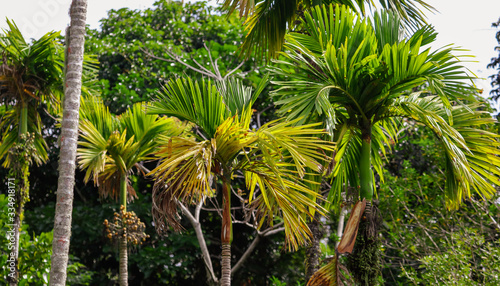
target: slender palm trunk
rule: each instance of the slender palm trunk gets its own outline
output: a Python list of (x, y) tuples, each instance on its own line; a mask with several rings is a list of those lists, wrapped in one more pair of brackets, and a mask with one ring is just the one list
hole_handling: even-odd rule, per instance
[[(120, 239), (119, 246), (119, 276), (120, 286), (128, 286), (128, 263), (127, 240), (127, 234), (125, 228), (125, 232)], [(124, 206), (123, 212), (127, 212), (127, 174), (122, 173), (120, 177), (120, 198), (121, 206)]]
[(230, 185), (230, 172), (225, 168), (222, 180), (223, 182), (223, 206), (222, 229), (221, 235), (222, 251), (222, 265), (221, 286), (231, 286), (231, 253), (232, 231), (232, 222), (230, 210), (231, 206), (230, 205), (231, 190)]
[[(14, 286), (18, 285), (19, 273), (18, 261), (19, 255), (19, 242), (21, 223), (22, 225), (21, 216), (23, 211), (24, 203), (27, 198), (23, 198), (27, 190), (21, 190), (25, 187), (22, 182), (26, 181), (24, 177), (28, 175), (23, 173), (23, 170), (30, 167), (27, 166), (28, 162), (19, 157), (19, 164), (27, 164), (23, 166), (14, 167), (15, 181), (17, 182), (16, 191), (17, 191), (16, 198), (16, 204), (13, 227), (14, 235), (14, 247), (12, 252), (14, 255), (15, 263), (12, 276), (8, 276), (9, 286)], [(18, 136), (18, 143), (22, 143), (21, 135), (26, 135), (28, 132), (28, 108), (26, 102), (22, 102), (21, 111), (19, 121)], [(19, 152), (22, 157), (24, 152)], [(29, 141), (25, 137), (26, 143)]]
[(63, 113), (60, 142), (59, 174), (54, 225), (54, 234), (52, 250), (50, 280), (49, 285), (54, 286), (66, 286), (68, 256), (71, 232), (71, 227), (73, 203), (73, 192), (75, 177), (75, 168), (78, 134), (80, 100), (82, 81), (82, 72), (84, 48), (87, 5), (87, 0), (73, 0), (70, 9), (70, 16), (71, 22), (66, 37), (67, 37), (66, 48), (67, 49), (65, 83), (65, 96), (63, 106)]

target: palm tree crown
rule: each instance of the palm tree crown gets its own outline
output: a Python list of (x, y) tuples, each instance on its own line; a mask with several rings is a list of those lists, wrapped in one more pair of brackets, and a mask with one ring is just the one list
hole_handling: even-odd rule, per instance
[[(81, 168), (86, 170), (85, 181), (92, 179), (95, 184), (99, 186), (99, 193), (105, 197), (109, 196), (117, 200), (120, 196), (120, 180), (123, 175), (128, 176), (134, 167), (138, 167), (139, 162), (152, 159), (157, 147), (164, 143), (162, 136), (168, 136), (179, 135), (182, 131), (180, 125), (176, 123), (175, 119), (144, 114), (148, 105), (144, 103), (137, 103), (123, 114), (119, 116), (113, 116), (100, 99), (92, 98), (82, 101), (80, 112), (80, 127), (82, 140), (79, 142), (78, 159)], [(136, 193), (127, 180), (127, 188), (130, 200)]]
[[(264, 0), (260, 1), (252, 0), (224, 0), (223, 7), (231, 14), (235, 9), (239, 8), (241, 16), (246, 17), (245, 26), (246, 36), (241, 48), (244, 55), (250, 56), (254, 48), (260, 55), (264, 55), (268, 58), (274, 58), (281, 49), (284, 43), (284, 38), (287, 31), (298, 30), (302, 28), (300, 24), (302, 15), (306, 9), (324, 4), (340, 4), (345, 5), (362, 14), (366, 13), (366, 7), (372, 8), (376, 6), (373, 0)], [(392, 11), (399, 16), (410, 30), (415, 30), (424, 25), (425, 21), (424, 10), (430, 11), (434, 11), (434, 8), (422, 0), (378, 0), (379, 4), (385, 9)]]
[[(318, 124), (294, 126), (295, 122), (273, 121), (256, 130), (250, 130), (251, 117), (252, 113), (251, 106), (265, 85), (260, 84), (255, 92), (245, 87), (237, 80), (231, 79), (213, 84), (209, 81), (194, 82), (189, 79), (170, 80), (149, 112), (175, 116), (194, 124), (193, 135), (189, 138), (173, 137), (159, 153), (160, 163), (152, 173), (155, 178), (155, 184), (153, 198), (153, 212), (158, 230), (162, 231), (166, 230), (165, 221), (176, 228), (179, 226), (176, 217), (177, 201), (190, 203), (203, 201), (207, 197), (213, 197), (215, 193), (212, 184), (214, 179), (220, 179), (222, 186), (223, 209), (221, 238), (222, 244), (222, 270), (221, 285), (230, 285), (231, 269), (230, 265), (232, 234), (231, 201), (231, 179), (238, 174), (243, 174), (248, 191), (248, 202), (257, 212), (258, 221), (255, 222), (259, 228), (265, 221), (272, 225), (276, 214), (281, 216), (284, 224), (286, 239), (289, 248), (295, 249), (309, 240), (310, 232), (304, 217), (321, 208), (316, 203), (317, 194), (306, 186), (298, 178), (305, 177), (307, 167), (317, 172), (322, 170), (322, 161), (327, 158), (318, 150), (332, 150), (330, 144), (317, 138), (325, 132), (315, 128)], [(260, 82), (267, 83), (267, 77)]]
[(396, 131), (399, 127), (399, 118), (411, 118), (432, 129), (441, 142), (446, 155), (447, 178), (446, 197), (449, 206), (455, 207), (474, 190), (484, 197), (488, 197), (495, 192), (493, 184), (498, 184), (493, 175), (499, 175), (498, 144), (494, 135), (485, 131), (479, 131), (478, 127), (492, 122), (492, 118), (478, 109), (478, 103), (466, 104), (462, 102), (474, 102), (475, 87), (467, 83), (473, 79), (466, 73), (458, 58), (453, 55), (454, 48), (447, 47), (433, 51), (423, 47), (435, 41), (436, 34), (432, 27), (426, 26), (416, 31), (411, 37), (403, 38), (401, 22), (395, 14), (390, 12), (376, 13), (372, 20), (363, 19), (346, 6), (318, 6), (305, 13), (303, 24), (307, 33), (289, 33), (286, 37), (286, 52), (282, 54), (285, 60), (277, 61), (282, 66), (272, 69), (274, 73), (288, 77), (290, 81), (276, 83), (279, 87), (274, 94), (280, 97), (281, 113), (287, 115), (289, 119), (302, 118), (304, 122), (311, 112), (318, 114), (338, 143), (335, 161), (333, 195), (338, 195), (343, 186), (360, 186), (361, 197), (371, 198), (373, 194), (373, 178), (372, 171), (361, 166), (372, 166), (381, 175), (381, 155), (385, 154), (388, 143), (397, 139)]
[[(0, 37), (0, 99), (5, 106), (3, 117), (0, 124), (0, 129), (3, 134), (0, 149), (0, 159), (4, 156), (18, 139), (19, 135), (27, 132), (34, 133), (35, 138), (34, 143), (36, 150), (31, 156), (36, 163), (40, 164), (48, 159), (47, 152), (47, 146), (42, 137), (40, 116), (37, 111), (37, 107), (42, 103), (53, 109), (57, 109), (58, 103), (63, 91), (62, 77), (63, 71), (63, 49), (57, 40), (59, 33), (53, 32), (47, 34), (29, 44), (24, 38), (15, 23), (7, 20), (10, 30), (4, 31), (4, 35)], [(7, 156), (3, 166), (7, 166), (11, 163)], [(14, 106), (13, 110), (8, 110), (7, 106)]]

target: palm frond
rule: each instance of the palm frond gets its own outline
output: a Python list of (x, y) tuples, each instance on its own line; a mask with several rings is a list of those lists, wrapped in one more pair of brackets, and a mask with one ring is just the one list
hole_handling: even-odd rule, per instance
[(160, 160), (159, 165), (147, 175), (152, 175), (155, 180), (153, 195), (153, 216), (160, 226), (165, 220), (171, 224), (174, 228), (179, 229), (177, 218), (176, 206), (175, 199), (185, 203), (195, 203), (203, 200), (203, 196), (210, 196), (212, 193), (211, 187), (213, 158), (215, 153), (213, 141), (207, 141), (197, 142), (179, 137), (173, 137), (163, 149), (155, 154)]
[(181, 119), (195, 124), (199, 127), (206, 138), (213, 138), (217, 128), (227, 117), (228, 111), (223, 99), (215, 85), (208, 80), (194, 81), (190, 78), (184, 79), (171, 80), (163, 87), (163, 92), (159, 93), (158, 98), (148, 110), (149, 114), (163, 114)]
[[(114, 117), (99, 98), (92, 97), (82, 101), (80, 112), (81, 117), (80, 126), (81, 140), (79, 141), (78, 158), (80, 168), (86, 170), (84, 181), (92, 179), (95, 184), (99, 186), (99, 190), (102, 196), (107, 197), (118, 198), (120, 183), (120, 179), (123, 174), (129, 174), (134, 166), (139, 162), (153, 158), (152, 154), (159, 146), (167, 141), (166, 137), (179, 135), (184, 129), (175, 119), (146, 114), (147, 104), (138, 103), (119, 117)], [(135, 196), (135, 192), (127, 181), (129, 199)]]
[[(321, 5), (315, 5), (316, 3), (331, 4), (339, 4), (359, 13), (365, 15), (365, 3), (371, 8), (375, 7), (374, 1), (350, 0), (333, 0), (321, 1), (299, 0), (290, 1), (280, 0), (266, 0), (258, 2), (251, 0), (225, 0), (222, 7), (231, 14), (236, 9), (240, 9), (240, 16), (246, 17), (245, 26), (246, 36), (244, 42), (241, 47), (241, 53), (248, 58), (254, 50), (259, 55), (264, 55), (267, 59), (275, 57), (283, 45), (287, 30), (291, 31), (300, 26), (298, 19), (306, 8), (314, 8)], [(424, 10), (432, 12), (436, 10), (432, 6), (421, 0), (401, 0), (395, 1), (379, 0), (382, 7), (398, 16), (411, 31), (415, 31), (426, 24)], [(321, 34), (324, 30), (319, 31)]]
[(494, 119), (486, 112), (480, 110), (481, 104), (473, 103), (466, 106), (461, 105), (453, 106), (449, 116), (453, 118), (453, 124), (449, 124), (448, 114), (445, 110), (444, 104), (438, 97), (432, 96), (420, 97), (416, 93), (400, 100), (398, 107), (402, 113), (432, 129), (435, 135), (441, 142), (446, 158), (446, 178), (445, 195), (447, 206), (451, 208), (457, 208), (463, 200), (470, 197), (472, 190), (484, 198), (490, 198), (495, 192), (495, 185), (499, 185), (500, 168), (498, 135), (484, 130), (484, 126), (494, 123)]

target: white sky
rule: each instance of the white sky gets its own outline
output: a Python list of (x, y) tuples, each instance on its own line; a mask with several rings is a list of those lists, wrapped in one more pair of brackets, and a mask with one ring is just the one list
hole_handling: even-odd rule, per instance
[[(441, 46), (452, 44), (458, 45), (469, 50), (471, 54), (476, 56), (475, 63), (467, 63), (468, 68), (479, 77), (484, 79), (477, 82), (478, 87), (484, 89), (484, 93), (487, 97), (491, 88), (488, 76), (494, 73), (494, 70), (485, 68), (492, 58), (498, 56), (498, 52), (493, 51), (498, 44), (495, 39), (496, 30), (491, 27), (491, 23), (496, 22), (500, 17), (500, 0), (477, 0), (473, 2), (462, 0), (426, 0), (440, 12), (433, 15), (428, 12), (429, 22), (434, 25), (439, 33), (437, 44)], [(0, 15), (0, 28), (6, 28), (5, 18), (13, 19), (27, 38), (37, 38), (49, 31), (56, 30), (64, 30), (69, 22), (68, 12), (70, 0), (2, 0)], [(106, 17), (108, 10), (126, 7), (133, 9), (144, 9), (151, 6), (156, 0), (89, 0), (87, 22), (93, 28), (98, 28), (100, 19)]]

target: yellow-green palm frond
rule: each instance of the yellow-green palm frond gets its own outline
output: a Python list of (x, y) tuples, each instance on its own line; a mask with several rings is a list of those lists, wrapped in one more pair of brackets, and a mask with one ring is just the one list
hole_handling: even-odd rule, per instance
[[(91, 179), (99, 186), (100, 193), (116, 198), (119, 193), (120, 177), (124, 174), (129, 174), (138, 163), (153, 158), (152, 154), (165, 142), (169, 136), (176, 136), (183, 132), (184, 126), (174, 119), (146, 114), (147, 104), (138, 103), (118, 117), (111, 114), (100, 98), (91, 97), (82, 101), (80, 112), (80, 128), (81, 138), (79, 145), (77, 157), (80, 168), (86, 170), (85, 182)], [(134, 196), (135, 192), (131, 186), (127, 183), (129, 198)]]
[(99, 183), (98, 178), (100, 173), (104, 171), (104, 167), (106, 163), (106, 160), (109, 160), (107, 150), (107, 139), (96, 127), (89, 119), (81, 119), (80, 124), (81, 141), (79, 141), (79, 147), (77, 153), (77, 157), (80, 168), (87, 170), (83, 181), (88, 182), (91, 178), (95, 184)]
[(159, 165), (148, 175), (152, 175), (155, 181), (153, 193), (153, 216), (159, 227), (162, 227), (165, 220), (175, 229), (179, 229), (180, 226), (177, 220), (177, 213), (176, 200), (186, 203), (200, 202), (206, 196), (212, 195), (211, 185), (212, 177), (212, 168), (219, 168), (214, 163), (213, 159), (215, 155), (215, 139), (199, 142), (179, 137), (173, 137), (169, 141), (156, 155), (160, 160)]
[[(246, 164), (244, 170), (247, 187), (251, 190), (250, 195), (256, 194), (256, 198), (251, 200), (251, 206), (257, 210), (257, 216), (259, 219), (259, 227), (267, 221), (268, 224), (273, 225), (273, 220), (279, 218), (283, 220), (285, 229), (286, 243), (289, 249), (295, 250), (309, 242), (311, 234), (307, 224), (306, 216), (312, 217), (315, 210), (323, 214), (325, 211), (316, 202), (318, 195), (316, 192), (309, 189), (296, 179), (297, 173), (283, 170), (283, 169), (292, 167), (292, 164), (282, 163), (275, 164), (281, 168), (278, 174), (268, 166), (265, 162), (253, 161)], [(258, 185), (258, 192), (254, 191)]]
[(294, 167), (297, 171), (299, 176), (303, 178), (306, 167), (314, 171), (319, 173), (323, 172), (323, 163), (328, 160), (328, 156), (325, 152), (333, 151), (333, 144), (329, 142), (322, 140), (321, 137), (326, 134), (326, 131), (317, 127), (321, 124), (316, 123), (300, 125), (296, 125), (301, 119), (289, 121), (277, 121), (269, 122), (255, 132), (259, 139), (256, 143), (257, 148), (271, 163), (275, 160), (270, 160), (275, 154), (282, 157), (289, 156), (291, 159)]
[(452, 107), (450, 117), (454, 117), (451, 125), (443, 103), (438, 97), (432, 96), (419, 97), (417, 93), (400, 100), (398, 108), (402, 114), (414, 119), (431, 129), (440, 141), (443, 148), (446, 160), (446, 176), (445, 195), (447, 206), (451, 208), (457, 208), (463, 200), (471, 196), (472, 190), (484, 198), (490, 198), (496, 192), (495, 187), (499, 185), (500, 167), (500, 144), (498, 140), (498, 135), (483, 129), (495, 121), (487, 112), (481, 110), (481, 103), (475, 103), (464, 105), (457, 105)]
[(233, 170), (242, 170), (245, 176), (246, 185), (249, 192), (249, 201), (256, 210), (259, 218), (259, 227), (266, 221), (271, 225), (277, 214), (283, 220), (284, 224), (287, 244), (290, 249), (295, 249), (308, 242), (310, 234), (306, 221), (307, 216), (313, 217), (314, 211), (325, 212), (316, 202), (319, 195), (314, 189), (308, 188), (306, 184), (315, 185), (316, 181), (305, 179), (315, 175), (306, 173), (306, 168), (318, 172), (322, 172), (324, 163), (330, 160), (326, 153), (333, 151), (333, 144), (319, 138), (325, 134), (324, 130), (315, 128), (319, 124), (295, 125), (296, 121), (288, 122), (275, 121), (262, 126), (253, 136), (254, 143), (241, 153)]

